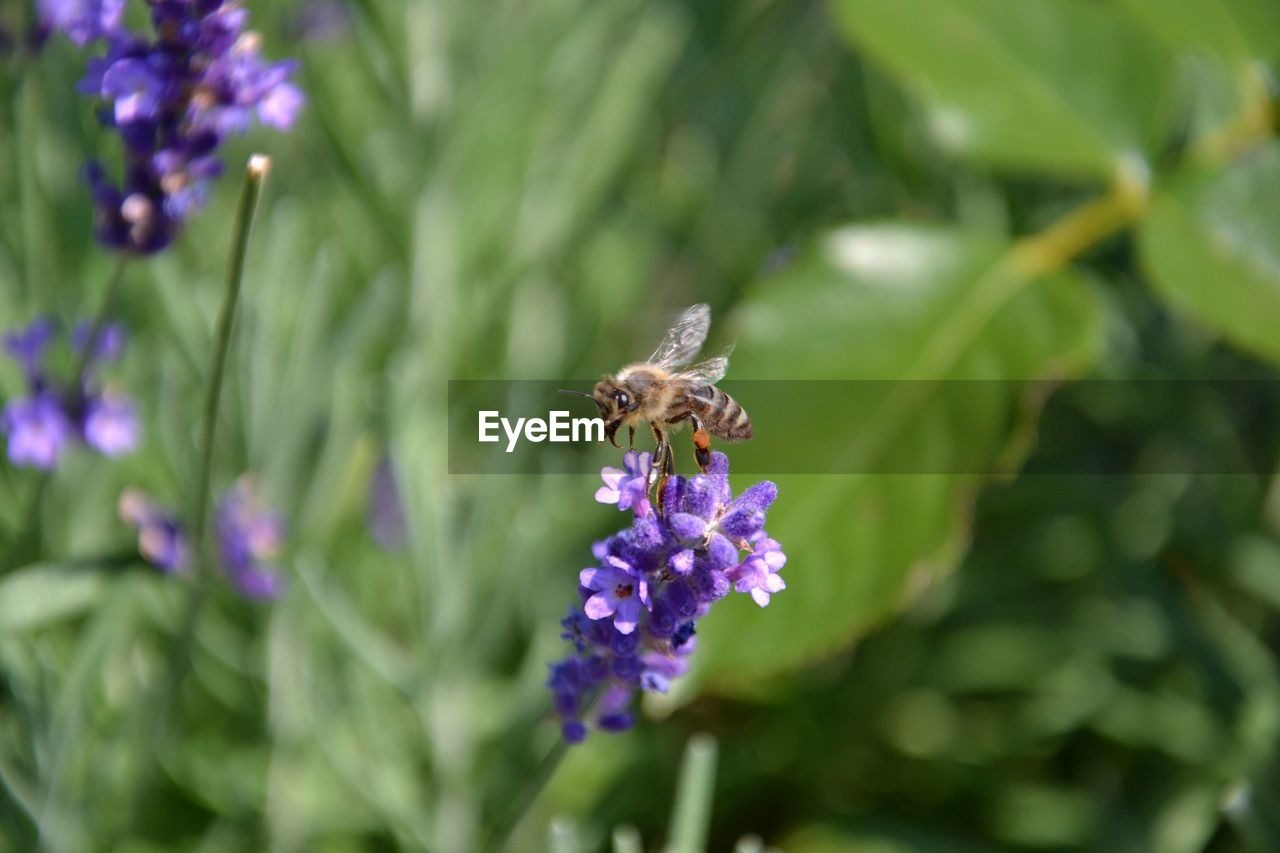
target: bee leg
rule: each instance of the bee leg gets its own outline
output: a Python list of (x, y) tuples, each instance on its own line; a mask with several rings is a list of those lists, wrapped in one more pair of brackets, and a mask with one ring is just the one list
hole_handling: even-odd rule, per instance
[(653, 458), (651, 462), (649, 484), (657, 484), (656, 495), (658, 514), (661, 515), (662, 511), (663, 495), (669, 475), (669, 467), (671, 455), (671, 447), (665, 432), (656, 425), (651, 423), (650, 427), (656, 442), (656, 446)]
[(695, 459), (700, 469), (705, 473), (709, 467), (711, 459), (710, 446), (710, 436), (704, 428), (700, 420), (694, 415), (690, 415), (694, 427), (693, 438), (695, 453)]
[(661, 469), (667, 446), (667, 439), (665, 433), (656, 425), (650, 424), (651, 431), (655, 441), (655, 448), (650, 461), (648, 476), (648, 484), (652, 485)]
[(629, 426), (629, 450), (634, 450), (634, 439), (636, 430), (634, 426)]

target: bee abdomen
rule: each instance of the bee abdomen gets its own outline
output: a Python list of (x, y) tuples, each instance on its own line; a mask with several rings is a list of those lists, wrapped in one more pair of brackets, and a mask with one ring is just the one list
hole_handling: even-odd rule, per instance
[(704, 428), (714, 436), (727, 441), (739, 441), (751, 438), (752, 429), (749, 417), (743, 408), (733, 397), (713, 386), (705, 386), (690, 395), (691, 407), (702, 422)]

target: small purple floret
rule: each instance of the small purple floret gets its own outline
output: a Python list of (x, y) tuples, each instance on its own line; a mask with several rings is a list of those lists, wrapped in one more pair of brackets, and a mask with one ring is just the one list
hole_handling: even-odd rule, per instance
[(608, 504), (616, 504), (619, 510), (632, 509), (637, 517), (644, 518), (650, 513), (651, 507), (647, 494), (651, 454), (632, 451), (627, 452), (623, 459), (624, 469), (608, 467), (602, 468), (601, 477), (605, 484), (595, 492), (595, 498), (597, 502)]
[(646, 580), (629, 565), (617, 557), (611, 556), (606, 558), (607, 567), (583, 569), (580, 573), (580, 585), (595, 592), (584, 604), (584, 611), (589, 618), (597, 620), (613, 616), (613, 623), (619, 632), (625, 635), (632, 633), (639, 621), (642, 610), (648, 609), (650, 605)]
[(126, 58), (113, 63), (103, 74), (100, 93), (103, 98), (114, 103), (114, 118), (117, 125), (123, 125), (135, 122), (154, 120), (160, 107), (166, 86), (165, 81), (156, 74), (143, 59)]

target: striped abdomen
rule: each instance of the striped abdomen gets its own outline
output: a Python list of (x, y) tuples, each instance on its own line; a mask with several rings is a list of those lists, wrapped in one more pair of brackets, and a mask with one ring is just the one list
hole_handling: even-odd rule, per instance
[(686, 397), (690, 409), (702, 422), (704, 428), (715, 437), (728, 441), (740, 441), (752, 438), (752, 429), (749, 417), (741, 405), (729, 395), (714, 386), (699, 386), (690, 388)]

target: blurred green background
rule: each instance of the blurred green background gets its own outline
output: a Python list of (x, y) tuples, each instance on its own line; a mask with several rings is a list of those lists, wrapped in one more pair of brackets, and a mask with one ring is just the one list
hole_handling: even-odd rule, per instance
[[(620, 523), (585, 476), (449, 477), (445, 452), (448, 379), (593, 377), (649, 351), (669, 312), (702, 300), (714, 310), (713, 343), (738, 342), (726, 379), (1000, 379), (1008, 394), (959, 408), (914, 382), (879, 410), (832, 423), (817, 400), (787, 438), (870, 459), (901, 446), (945, 471), (955, 457), (987, 459), (990, 475), (783, 476), (768, 528), (788, 551), (787, 590), (766, 610), (727, 600), (701, 629), (695, 671), (628, 733), (576, 746), (517, 832), (511, 849), (543, 849), (555, 815), (559, 850), (605, 848), (611, 828), (630, 823), (661, 850), (681, 751), (693, 731), (716, 735), (720, 754), (708, 849), (724, 851), (749, 832), (784, 850), (1273, 849), (1280, 834), (1280, 619), (1280, 410), (1273, 390), (1280, 353), (1280, 144), (1275, 140), (1280, 8), (1273, 0), (792, 0), (246, 3), (272, 57), (298, 56), (309, 106), (294, 132), (236, 141), (213, 203), (168, 253), (130, 266), (118, 312), (134, 338), (115, 380), (144, 405), (146, 445), (119, 463), (73, 454), (41, 503), (42, 559), (0, 577), (0, 848), (18, 850), (475, 850), (558, 734), (546, 717), (545, 665), (565, 653), (558, 626), (592, 542)], [(256, 149), (275, 159), (253, 243), (220, 430), (215, 484), (251, 469), (290, 522), (286, 596), (271, 605), (252, 605), (219, 588), (198, 613), (188, 677), (170, 692), (170, 648), (182, 636), (186, 587), (126, 558), (135, 540), (114, 514), (117, 494), (133, 484), (178, 507), (194, 501), (194, 444), (230, 235), (238, 167)], [(112, 263), (90, 240), (90, 202), (77, 171), (88, 156), (118, 157), (75, 88), (85, 57), (57, 39), (38, 54), (10, 48), (0, 78), (0, 317), (7, 328), (49, 311), (67, 320), (92, 313)], [(367, 529), (371, 479), (389, 457), (408, 519), (404, 546), (385, 551)], [(17, 546), (37, 477), (0, 466), (0, 554)], [(1235, 396), (1168, 379), (1250, 379)], [(1047, 401), (1018, 384), (1047, 378), (1064, 383)], [(0, 367), (0, 398), (20, 393), (21, 376)], [(17, 26), (23, 4), (7, 3), (0, 25)]]

